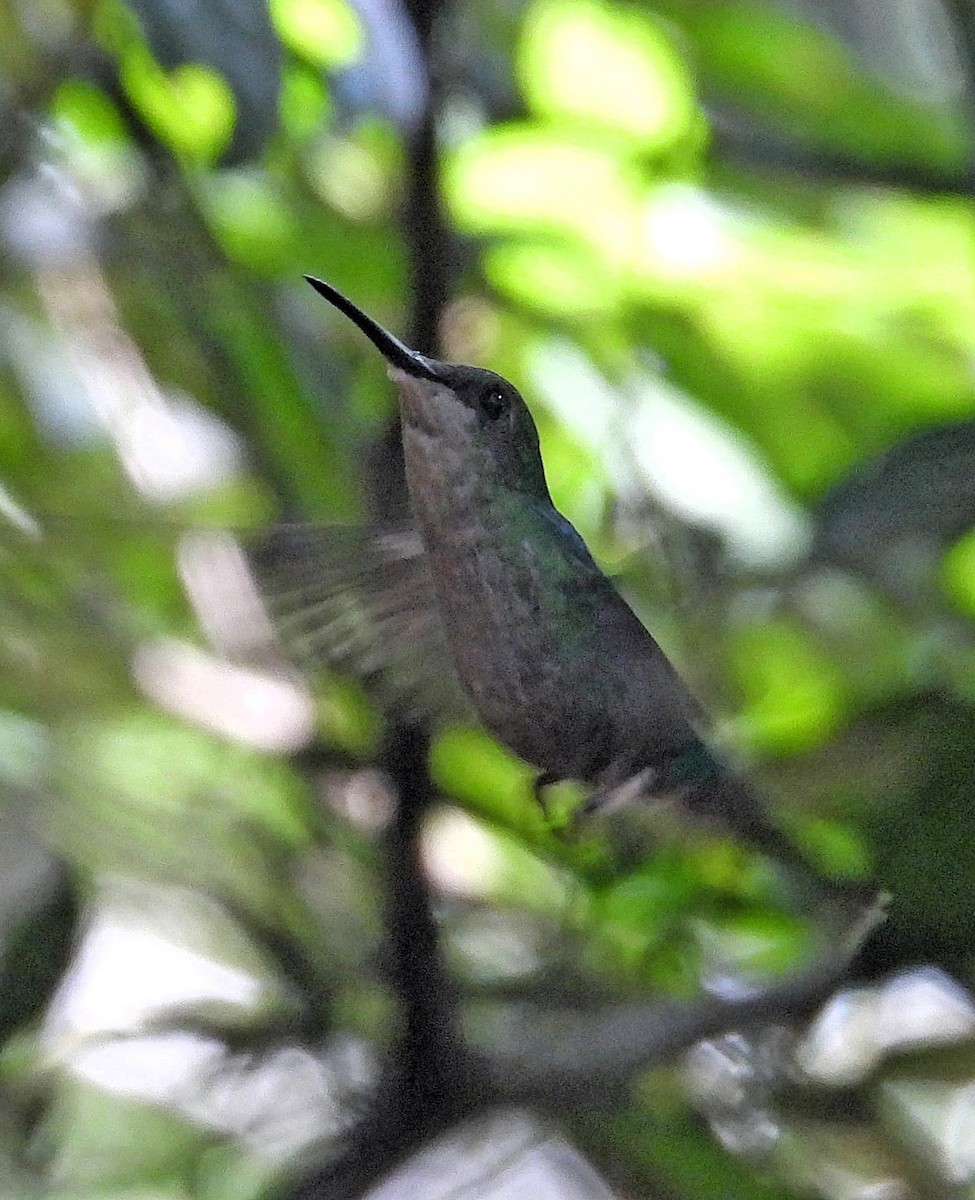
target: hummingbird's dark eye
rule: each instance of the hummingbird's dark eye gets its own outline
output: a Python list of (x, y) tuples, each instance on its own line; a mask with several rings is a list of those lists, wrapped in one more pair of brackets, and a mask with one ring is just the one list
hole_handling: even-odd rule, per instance
[(504, 394), (498, 386), (492, 386), (485, 391), (482, 400), (482, 408), (486, 416), (492, 420), (496, 420), (504, 411), (506, 404)]

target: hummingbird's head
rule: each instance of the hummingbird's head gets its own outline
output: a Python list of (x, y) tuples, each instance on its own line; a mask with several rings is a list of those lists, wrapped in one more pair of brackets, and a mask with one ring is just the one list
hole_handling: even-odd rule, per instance
[(364, 332), (386, 359), (389, 374), (399, 393), (405, 431), (427, 441), (435, 455), (478, 474), (484, 482), (492, 482), (547, 499), (548, 495), (535, 423), (519, 391), (500, 375), (486, 369), (443, 362), (422, 355), (402, 343), (330, 285), (306, 275), (308, 282)]
[(438, 379), (414, 375), (398, 366), (389, 366), (389, 375), (397, 385), (406, 435), (426, 440), (433, 454), (475, 473), (484, 483), (495, 483), (547, 499), (548, 495), (535, 423), (521, 395), (513, 385), (495, 372), (475, 367), (437, 362)]

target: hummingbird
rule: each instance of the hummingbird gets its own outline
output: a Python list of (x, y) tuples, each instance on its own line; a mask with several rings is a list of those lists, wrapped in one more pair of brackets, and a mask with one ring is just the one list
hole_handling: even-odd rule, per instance
[[(412, 625), (393, 626), (395, 604), (381, 612), (390, 636), (414, 634), (424, 647), (438, 643), (438, 651), (416, 654), (429, 672), (442, 645), (469, 705), (482, 725), (499, 741), (538, 770), (536, 797), (551, 783), (573, 779), (591, 788), (590, 812), (610, 798), (677, 795), (689, 815), (710, 821), (763, 853), (787, 862), (803, 861), (792, 842), (776, 827), (738, 770), (722, 760), (707, 742), (704, 710), (663, 650), (594, 560), (579, 532), (554, 505), (546, 479), (536, 425), (522, 396), (512, 383), (491, 370), (437, 360), (410, 349), (330, 284), (306, 275), (309, 284), (362, 331), (383, 357), (398, 394), (407, 485), (416, 532), (385, 535), (389, 544), (372, 571), (410, 564)], [(311, 560), (301, 527), (293, 527), (285, 552), (295, 594), (328, 595), (312, 568), (295, 566)], [(257, 564), (265, 578), (282, 564), (281, 542)], [(355, 620), (344, 621), (348, 637), (355, 639)]]

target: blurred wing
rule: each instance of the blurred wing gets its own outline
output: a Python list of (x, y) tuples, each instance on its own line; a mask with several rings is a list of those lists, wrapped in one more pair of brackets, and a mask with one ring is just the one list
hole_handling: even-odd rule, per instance
[(333, 665), (358, 676), (386, 707), (403, 708), (437, 719), (469, 716), (469, 709), (456, 680), (420, 535), (408, 526), (390, 530), (293, 524), (274, 527), (244, 545), (245, 556), (286, 655), (304, 669)]

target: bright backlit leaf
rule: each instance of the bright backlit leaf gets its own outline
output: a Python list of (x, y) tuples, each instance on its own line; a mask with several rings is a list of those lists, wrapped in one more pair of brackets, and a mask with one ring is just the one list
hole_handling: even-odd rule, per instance
[(101, 89), (83, 80), (77, 79), (68, 79), (57, 88), (52, 99), (51, 109), (55, 118), (67, 123), (79, 138), (90, 144), (119, 143), (126, 139), (125, 127), (116, 107)]
[(661, 862), (610, 887), (594, 904), (596, 918), (606, 938), (625, 966), (632, 968), (641, 966), (648, 955), (667, 937), (672, 935), (685, 915), (687, 906), (694, 894), (694, 882), (685, 870), (676, 869), (672, 859), (664, 858)]
[(619, 302), (619, 291), (597, 260), (585, 253), (585, 248), (563, 241), (525, 239), (508, 241), (486, 249), (484, 264), (485, 274), (499, 291), (535, 310), (555, 317), (576, 318), (613, 312)]
[(284, 269), (293, 262), (300, 241), (301, 231), (293, 213), (268, 175), (244, 170), (236, 170), (210, 175), (204, 182), (203, 193), (207, 212), (215, 232), (225, 250), (236, 260), (254, 270), (271, 272)]
[(949, 551), (942, 565), (942, 585), (954, 604), (967, 615), (975, 617), (975, 532), (964, 535)]
[(173, 148), (174, 152), (190, 162), (203, 164), (215, 161), (230, 142), (235, 120), (235, 107), (232, 89), (216, 71), (196, 63), (187, 63), (167, 73), (144, 46), (135, 44), (127, 51), (121, 65), (121, 75), (126, 91), (146, 122), (161, 139)]
[(796, 831), (799, 841), (828, 872), (842, 876), (853, 878), (864, 878), (869, 874), (871, 867), (870, 856), (866, 847), (856, 831), (843, 823), (823, 817), (807, 818)]
[(268, 0), (272, 21), (283, 43), (300, 57), (324, 67), (342, 67), (354, 62), (361, 54), (363, 37), (358, 18), (352, 8), (341, 0)]
[(437, 739), (433, 749), (431, 768), (434, 781), (448, 793), (471, 805), (475, 811), (517, 828), (524, 825), (526, 815), (531, 816), (537, 829), (543, 824), (541, 810), (532, 811), (531, 787), (536, 772), (501, 747), (481, 730), (470, 728), (456, 728), (446, 732)]
[(315, 68), (300, 64), (291, 64), (283, 71), (280, 107), (282, 124), (293, 139), (300, 141), (314, 137), (326, 126), (331, 112), (330, 98), (325, 88), (322, 75)]
[(731, 969), (750, 975), (774, 975), (796, 967), (807, 951), (809, 942), (808, 930), (798, 917), (787, 914), (762, 911), (711, 917), (706, 921), (695, 922), (695, 929), (700, 942), (706, 968), (727, 971)]
[(641, 186), (639, 177), (597, 142), (554, 135), (525, 124), (501, 127), (463, 145), (446, 165), (445, 184), (448, 202), (459, 225), (473, 232), (540, 232), (576, 236), (604, 259), (603, 269), (624, 266), (629, 260), (639, 231)]
[(569, 119), (599, 125), (646, 148), (668, 145), (687, 133), (694, 119), (696, 109), (688, 70), (658, 26), (636, 9), (613, 8), (596, 0), (540, 0), (529, 9), (520, 42), (516, 66), (523, 91), (532, 109), (544, 116), (559, 120)]
[(842, 147), (867, 157), (961, 166), (970, 153), (961, 106), (925, 101), (897, 90), (877, 72), (864, 70), (850, 50), (815, 20), (806, 20), (789, 10), (790, 6), (765, 0), (708, 0), (702, 3), (662, 0), (659, 7), (681, 26), (694, 43), (695, 58), (714, 89), (767, 114), (779, 125), (825, 144)]

